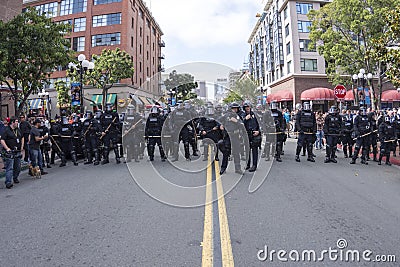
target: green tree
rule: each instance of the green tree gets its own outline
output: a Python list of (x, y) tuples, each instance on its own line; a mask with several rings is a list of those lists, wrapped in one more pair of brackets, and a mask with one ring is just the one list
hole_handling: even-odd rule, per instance
[(400, 6), (397, 6), (396, 8), (390, 11), (385, 15), (384, 19), (387, 26), (382, 37), (374, 39), (374, 43), (376, 48), (374, 56), (378, 58), (382, 61), (386, 63), (387, 69), (385, 73), (395, 87), (400, 87)]
[(233, 102), (239, 101), (243, 101), (243, 100), (242, 96), (237, 93), (238, 92), (233, 91), (229, 91), (229, 92), (226, 98), (224, 98), (223, 103), (228, 104), (232, 103)]
[(58, 81), (56, 82), (55, 83), (55, 88), (57, 92), (57, 103), (60, 108), (67, 106), (71, 104), (71, 97), (69, 93), (70, 88), (67, 85), (64, 81)]
[[(372, 73), (378, 78), (378, 103), (382, 89), (382, 62), (373, 56), (374, 50), (374, 39), (382, 36), (385, 26), (384, 15), (399, 4), (399, 0), (367, 0), (363, 1), (355, 0), (336, 0), (324, 5), (320, 10), (310, 10), (309, 17), (312, 22), (310, 30), (311, 47), (317, 46), (317, 50), (324, 58), (326, 62), (326, 71), (329, 81), (334, 84), (342, 83), (341, 84), (349, 85), (353, 82), (351, 78), (353, 73), (358, 73), (359, 69), (363, 68)], [(371, 94), (372, 102), (374, 106), (374, 94)], [(370, 84), (373, 93), (374, 91), (374, 85)]]
[(69, 25), (59, 24), (54, 23), (43, 15), (40, 15), (34, 8), (30, 8), (25, 12), (21, 14), (6, 23), (1, 23), (0, 25), (2, 36), (0, 40), (0, 51), (2, 51), (2, 63), (0, 69), (0, 82), (7, 85), (13, 96), (16, 116), (20, 114), (28, 98), (33, 93), (38, 93), (48, 81), (50, 73), (59, 66), (66, 66), (71, 58), (71, 54), (68, 48), (71, 44), (63, 37), (69, 30)]
[[(100, 55), (93, 55), (93, 60), (95, 64), (93, 71), (87, 72), (84, 76), (84, 84), (90, 84), (97, 88), (102, 90), (103, 99), (102, 106), (104, 107), (106, 103), (106, 96), (109, 89), (115, 84), (113, 83), (118, 83), (121, 79), (132, 78), (134, 71), (134, 66), (130, 56), (127, 52), (120, 49), (119, 47), (114, 50), (104, 49)], [(68, 75), (75, 81), (80, 81), (80, 76), (77, 71), (70, 72), (69, 70)]]
[(178, 74), (176, 70), (174, 70), (169, 74), (169, 78), (164, 81), (167, 90), (168, 92), (171, 88), (172, 89), (176, 91), (176, 95), (179, 100), (186, 100), (190, 99), (197, 98), (197, 95), (194, 93), (192, 93), (192, 89), (194, 89), (198, 87), (198, 83), (194, 81), (194, 77), (190, 74)]
[(247, 100), (252, 102), (253, 103), (257, 102), (256, 101), (257, 93), (257, 83), (250, 77), (246, 77), (246, 76), (241, 79), (238, 80), (233, 87), (232, 90), (228, 96), (228, 97), (231, 96), (234, 101), (240, 100), (238, 98), (239, 96), (241, 100)]

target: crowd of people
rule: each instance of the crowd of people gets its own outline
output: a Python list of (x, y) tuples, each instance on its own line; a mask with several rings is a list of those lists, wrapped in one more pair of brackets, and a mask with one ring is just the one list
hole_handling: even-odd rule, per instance
[[(155, 149), (158, 145), (161, 162), (169, 158), (171, 162), (178, 161), (180, 144), (182, 141), (185, 160), (190, 160), (203, 154), (203, 160), (208, 160), (209, 148), (214, 147), (215, 159), (219, 161), (219, 154), (222, 154), (220, 173), (225, 174), (229, 160), (233, 160), (236, 173), (243, 173), (240, 161), (245, 160), (246, 164), (245, 170), (252, 172), (257, 170), (260, 151), (262, 158), (268, 161), (273, 157), (281, 163), (285, 143), (292, 133), (297, 140), (297, 145), (295, 153), (295, 161), (300, 162), (300, 153), (307, 154), (307, 161), (315, 162), (313, 149), (321, 149), (325, 146), (326, 154), (325, 163), (337, 163), (336, 153), (338, 144), (342, 145), (345, 158), (351, 158), (350, 164), (355, 164), (361, 152), (361, 164), (367, 164), (370, 156), (380, 165), (384, 156), (387, 165), (391, 165), (390, 160), (391, 153), (396, 157), (396, 148), (400, 140), (400, 110), (395, 109), (376, 112), (361, 106), (358, 111), (345, 110), (339, 111), (336, 106), (332, 106), (327, 113), (313, 112), (308, 101), (297, 107), (296, 111), (291, 113), (286, 109), (281, 111), (275, 101), (265, 110), (258, 104), (253, 111), (252, 103), (246, 101), (240, 104), (235, 102), (225, 106), (209, 103), (205, 106), (195, 107), (188, 101), (178, 101), (176, 106), (164, 108), (153, 106), (147, 116), (137, 113), (134, 105), (129, 104), (125, 112), (118, 114), (111, 104), (107, 104), (105, 110), (87, 111), (82, 118), (75, 114), (63, 114), (50, 121), (45, 117), (36, 117), (31, 114), (6, 119), (0, 131), (4, 166), (6, 174), (6, 188), (11, 188), (15, 183), (19, 183), (18, 177), (21, 169), (21, 161), (31, 165), (31, 168), (39, 168), (41, 175), (47, 174), (44, 168), (51, 168), (57, 156), (60, 160), (60, 167), (66, 166), (67, 159), (71, 159), (74, 166), (78, 166), (78, 156), (84, 157), (84, 165), (109, 164), (109, 152), (114, 151), (116, 164), (120, 164), (123, 157), (126, 162), (140, 162), (144, 157), (146, 148), (150, 162), (155, 160)], [(200, 144), (204, 148), (201, 154), (199, 150)], [(290, 127), (291, 122), (295, 127)]]

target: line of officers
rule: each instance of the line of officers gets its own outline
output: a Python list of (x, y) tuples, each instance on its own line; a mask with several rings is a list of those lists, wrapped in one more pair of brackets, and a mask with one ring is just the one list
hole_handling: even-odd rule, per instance
[[(261, 157), (268, 161), (272, 154), (278, 162), (282, 161), (281, 157), (284, 153), (283, 146), (287, 138), (286, 122), (276, 102), (272, 102), (266, 111), (257, 109), (254, 113), (250, 102), (244, 102), (242, 106), (235, 102), (231, 103), (225, 111), (221, 105), (214, 107), (211, 103), (207, 104), (204, 114), (199, 114), (189, 101), (179, 101), (173, 111), (152, 106), (148, 119), (136, 112), (135, 105), (129, 104), (123, 117), (115, 112), (111, 104), (106, 104), (106, 111), (87, 112), (83, 123), (77, 115), (71, 124), (65, 116), (52, 122), (50, 130), (51, 150), (50, 164), (54, 163), (55, 153), (61, 158), (61, 166), (65, 166), (67, 157), (70, 156), (74, 164), (77, 165), (77, 154), (83, 154), (86, 160), (84, 164), (109, 164), (109, 153), (113, 149), (117, 165), (125, 153), (126, 162), (138, 162), (143, 159), (146, 146), (150, 161), (154, 160), (155, 147), (158, 146), (162, 162), (171, 157), (171, 162), (179, 160), (179, 143), (183, 143), (185, 160), (191, 160), (191, 156), (199, 156), (199, 140), (202, 140), (203, 152), (203, 160), (207, 160), (209, 144), (215, 144), (215, 159), (219, 160), (219, 151), (223, 156), (221, 167), (221, 174), (226, 171), (229, 159), (233, 158), (236, 173), (242, 173), (240, 161), (246, 160), (246, 170), (253, 172), (257, 169), (258, 153), (261, 148), (262, 135), (265, 135), (265, 144)], [(394, 151), (400, 136), (400, 116), (384, 116), (377, 119), (374, 112), (367, 113), (366, 107), (360, 107), (358, 114), (353, 117), (351, 113), (342, 116), (336, 106), (332, 106), (326, 116), (323, 130), (326, 140), (326, 156), (325, 163), (332, 162), (337, 163), (336, 156), (337, 144), (341, 142), (343, 146), (344, 156), (352, 158), (350, 164), (354, 164), (361, 150), (361, 163), (366, 164), (372, 149), (373, 159), (381, 164), (382, 158), (386, 156), (386, 164), (390, 166), (390, 151)], [(315, 115), (307, 101), (296, 114), (295, 130), (298, 134), (295, 161), (300, 162), (300, 151), (305, 148), (308, 154), (308, 161), (314, 162), (313, 146), (316, 140), (317, 125)], [(44, 149), (43, 154), (49, 165), (49, 149)], [(41, 127), (42, 135), (46, 134), (45, 127)], [(378, 142), (380, 142), (380, 151), (378, 159)]]
[[(361, 163), (367, 165), (368, 163), (370, 152), (372, 152), (374, 161), (381, 165), (383, 157), (386, 157), (386, 165), (391, 165), (390, 160), (390, 152), (396, 150), (400, 135), (400, 116), (396, 114), (385, 114), (378, 118), (375, 112), (367, 112), (367, 107), (361, 106), (357, 114), (353, 116), (349, 109), (346, 114), (339, 114), (339, 110), (336, 106), (332, 106), (329, 110), (328, 114), (325, 118), (323, 130), (326, 141), (326, 154), (325, 163), (333, 162), (337, 163), (336, 157), (337, 145), (342, 142), (344, 158), (351, 158), (350, 164), (355, 164), (361, 150)], [(312, 111), (309, 103), (305, 102), (302, 109), (297, 113), (295, 129), (299, 134), (296, 151), (295, 161), (300, 162), (299, 153), (304, 146), (308, 153), (308, 161), (314, 162), (313, 145), (316, 140), (316, 132), (317, 128), (315, 115)], [(378, 143), (380, 143), (380, 151), (378, 159)]]

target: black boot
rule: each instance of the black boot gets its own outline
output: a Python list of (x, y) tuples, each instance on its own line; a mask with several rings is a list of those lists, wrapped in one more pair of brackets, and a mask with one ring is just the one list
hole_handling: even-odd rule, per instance
[(330, 156), (331, 154), (331, 148), (327, 146), (326, 147), (326, 158), (324, 162), (325, 163), (329, 163), (331, 160)]
[(108, 147), (104, 147), (103, 155), (103, 159), (101, 163), (101, 165), (108, 164), (109, 162), (109, 149)]
[(93, 161), (92, 157), (92, 153), (91, 152), (87, 152), (87, 161), (83, 164), (86, 165), (94, 163), (93, 162), (92, 159)]
[(60, 163), (59, 167), (63, 167), (66, 166), (66, 159), (64, 155), (63, 155), (61, 159), (61, 165)]
[(344, 157), (347, 158), (348, 158), (347, 149), (347, 145), (344, 145), (343, 147)]
[(74, 166), (78, 166), (78, 164), (76, 154), (75, 152), (71, 152), (71, 155)]
[(302, 147), (301, 146), (297, 146), (296, 149), (296, 157), (295, 158), (296, 162), (300, 162), (300, 158), (299, 155), (301, 151)]
[(95, 167), (97, 165), (99, 165), (99, 158), (100, 156), (98, 150), (95, 150), (94, 153), (94, 163)]
[(383, 156), (382, 152), (381, 154), (380, 152), (378, 163), (378, 165), (379, 165), (383, 164), (381, 163)]
[(114, 151), (117, 165), (118, 164), (119, 164), (121, 163), (120, 158), (118, 146), (114, 146)]
[(336, 154), (336, 148), (333, 148), (331, 152), (331, 156), (330, 161), (334, 163), (337, 163), (336, 157), (335, 152)]
[(386, 163), (385, 164), (389, 166), (393, 165), (390, 163), (390, 153), (386, 155)]

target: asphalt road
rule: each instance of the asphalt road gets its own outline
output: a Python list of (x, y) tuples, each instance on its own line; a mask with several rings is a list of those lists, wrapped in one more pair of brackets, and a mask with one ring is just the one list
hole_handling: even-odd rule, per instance
[[(240, 176), (234, 176), (232, 167), (220, 178), (214, 166), (198, 159), (191, 162), (179, 161), (179, 165), (174, 166), (167, 162), (161, 163), (157, 157), (154, 166), (147, 162), (116, 165), (113, 160), (109, 165), (94, 167), (81, 164), (75, 168), (70, 162), (66, 168), (53, 167), (49, 174), (36, 181), (23, 172), (21, 182), (8, 191), (4, 186), (4, 179), (0, 180), (0, 266), (206, 266), (210, 263), (215, 266), (288, 266), (381, 266), (377, 262), (364, 261), (347, 263), (339, 259), (332, 261), (326, 253), (321, 262), (295, 261), (289, 258), (289, 251), (296, 250), (301, 254), (305, 250), (315, 250), (318, 258), (323, 250), (338, 249), (337, 240), (345, 239), (348, 246), (340, 251), (353, 250), (372, 250), (371, 259), (378, 255), (396, 255), (397, 263), (381, 263), (382, 266), (399, 266), (400, 257), (400, 173), (398, 167), (378, 166), (372, 162), (367, 166), (359, 164), (353, 165), (339, 153), (339, 164), (324, 164), (322, 151), (317, 151), (317, 163), (307, 162), (303, 156), (301, 164), (294, 161), (294, 140), (290, 139), (286, 145), (282, 163), (274, 162), (267, 178), (256, 192), (248, 193), (252, 178), (248, 172), (239, 180)], [(201, 191), (175, 191), (162, 183), (154, 190), (146, 190), (159, 182), (150, 171), (150, 167), (167, 180), (185, 187), (197, 188)], [(271, 250), (286, 250), (287, 263), (279, 261), (276, 253), (261, 262), (266, 246)], [(268, 171), (269, 167), (263, 160), (256, 174), (263, 178)], [(223, 197), (221, 182), (225, 191), (237, 181), (237, 185)], [(210, 200), (207, 196), (220, 199), (207, 205), (196, 205)], [(203, 187), (207, 180), (216, 182), (213, 186)], [(181, 206), (196, 206), (191, 208), (176, 207)]]

